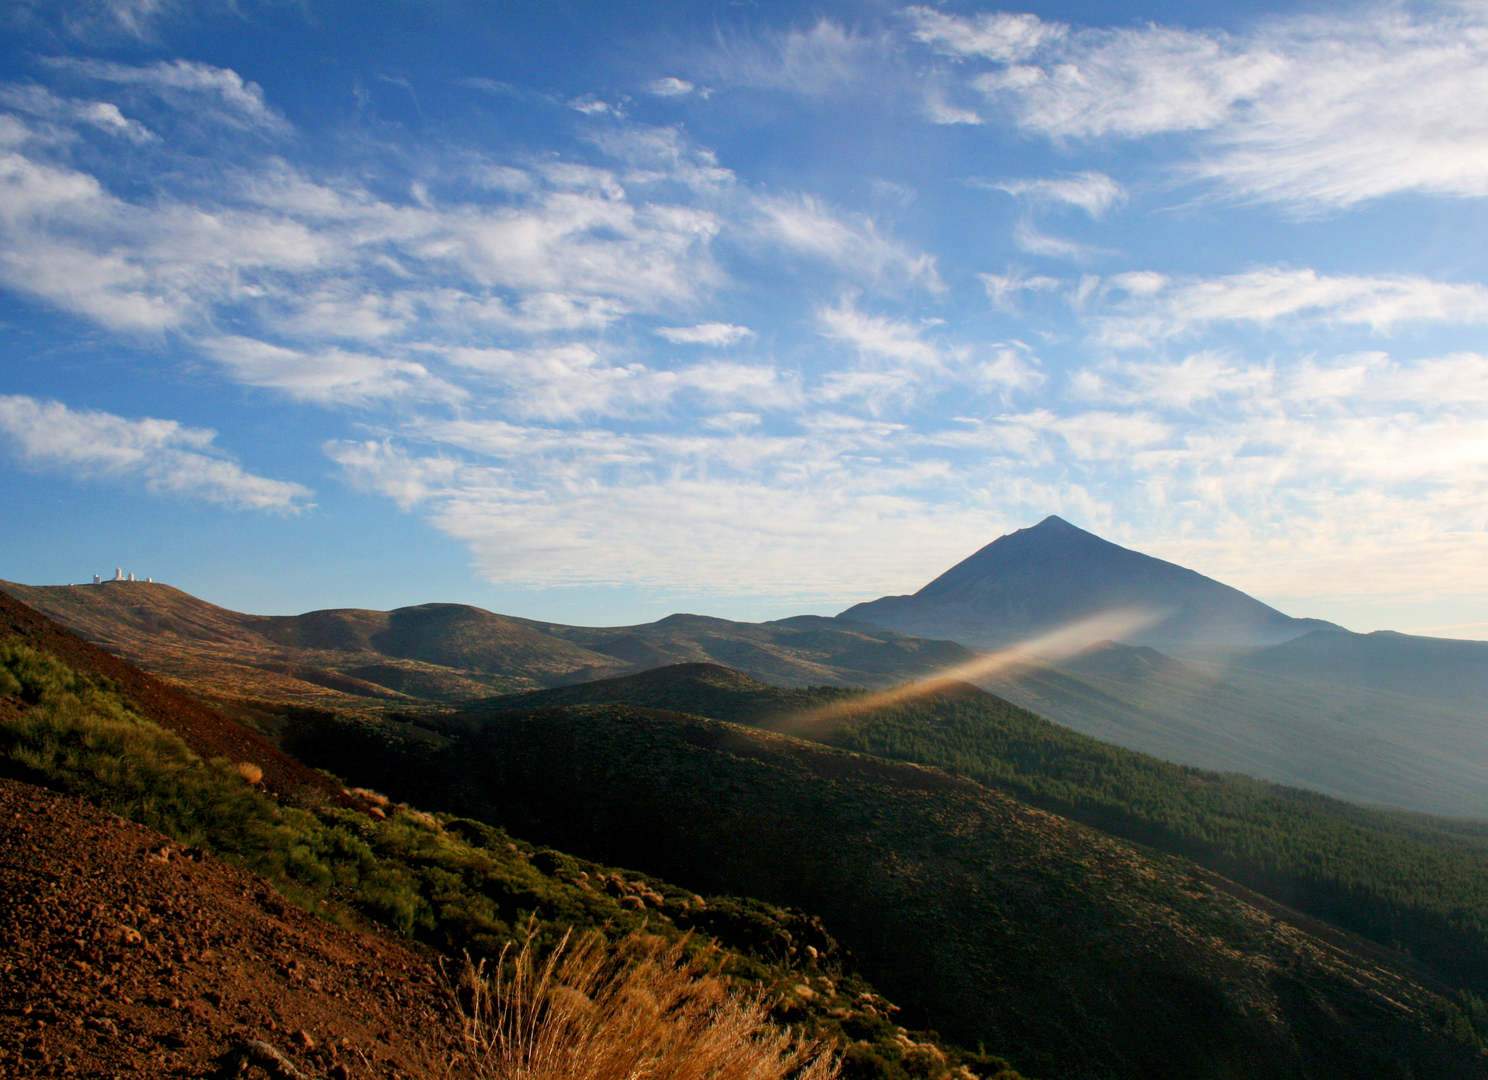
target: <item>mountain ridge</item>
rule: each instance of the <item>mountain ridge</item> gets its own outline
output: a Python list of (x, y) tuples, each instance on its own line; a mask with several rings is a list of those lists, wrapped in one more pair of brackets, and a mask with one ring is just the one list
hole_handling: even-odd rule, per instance
[(1331, 624), (1289, 616), (1226, 584), (1182, 566), (1117, 545), (1051, 514), (1036, 525), (1000, 536), (913, 592), (855, 604), (838, 617), (911, 634), (935, 633), (975, 648), (1002, 648), (1073, 623), (1119, 610), (1140, 612), (1148, 623), (1120, 636), (1128, 645), (1240, 648), (1276, 643)]
[(503, 615), (469, 605), (433, 603), (380, 612), (367, 609), (324, 609), (291, 616), (268, 616), (231, 612), (166, 584), (124, 583), (72, 586), (32, 586), (0, 580), (1, 589), (99, 645), (163, 677), (225, 699), (265, 700), (312, 707), (360, 707), (459, 701), (622, 674), (678, 662), (717, 661), (784, 685), (880, 685), (923, 676), (974, 658), (966, 647), (813, 615), (753, 624), (680, 612), (653, 623), (613, 627), (579, 627)]

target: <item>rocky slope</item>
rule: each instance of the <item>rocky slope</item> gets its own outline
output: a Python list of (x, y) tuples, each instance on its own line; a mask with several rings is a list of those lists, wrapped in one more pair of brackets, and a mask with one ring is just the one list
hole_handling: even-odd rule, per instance
[(0, 780), (0, 896), (5, 896), (5, 916), (0, 922), (0, 1076), (233, 1076), (242, 1062), (256, 1075), (333, 1077), (437, 1077), (460, 1063), (460, 1038), (439, 971), (430, 958), (381, 936), (338, 928), (287, 903), (263, 880), (77, 800), (15, 781)]

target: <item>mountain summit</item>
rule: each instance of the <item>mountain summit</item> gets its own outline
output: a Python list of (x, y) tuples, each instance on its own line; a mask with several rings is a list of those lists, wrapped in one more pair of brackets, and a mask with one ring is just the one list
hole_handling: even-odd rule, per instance
[(1153, 621), (1126, 637), (1127, 644), (1149, 645), (1178, 651), (1270, 645), (1289, 640), (1326, 624), (1290, 617), (1237, 590), (1184, 567), (1126, 549), (1051, 515), (1036, 525), (1001, 537), (956, 565), (912, 595), (886, 597), (849, 608), (839, 617), (920, 636), (950, 639), (972, 647), (996, 648), (1052, 631), (1075, 621), (1118, 611), (1146, 613)]

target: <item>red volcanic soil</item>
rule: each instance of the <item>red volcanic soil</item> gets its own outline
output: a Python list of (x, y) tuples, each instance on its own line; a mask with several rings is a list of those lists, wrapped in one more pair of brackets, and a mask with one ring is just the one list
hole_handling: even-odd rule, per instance
[(432, 960), (391, 939), (339, 928), (286, 903), (266, 881), (77, 800), (17, 781), (0, 782), (0, 1077), (38, 1076), (425, 1078), (460, 1073), (460, 1025), (449, 1013), (444, 982)]
[(177, 690), (73, 634), (44, 615), (0, 591), (0, 640), (17, 635), (32, 647), (54, 654), (73, 669), (112, 680), (142, 715), (178, 735), (202, 758), (221, 757), (258, 764), (264, 771), (264, 785), (276, 794), (321, 793), (332, 798), (340, 798), (340, 788), (331, 780), (278, 750), (261, 736), (224, 717)]

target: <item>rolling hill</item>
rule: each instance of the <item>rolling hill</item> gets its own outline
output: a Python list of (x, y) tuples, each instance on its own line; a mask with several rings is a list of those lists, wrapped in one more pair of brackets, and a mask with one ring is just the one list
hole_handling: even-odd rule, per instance
[(1305, 680), (1332, 688), (1356, 688), (1468, 709), (1477, 719), (1488, 719), (1488, 642), (1440, 639), (1382, 631), (1362, 635), (1334, 628), (1317, 630), (1283, 644), (1242, 654), (1231, 665), (1272, 677)]
[[(287, 886), (316, 903), (346, 903), (445, 948), (509, 933), (527, 902), (545, 917), (592, 917), (608, 903), (611, 919), (652, 912), (650, 898), (632, 908), (604, 900), (592, 887), (614, 873), (583, 861), (634, 866), (654, 882), (655, 916), (696, 926), (695, 892), (805, 909), (845, 945), (856, 969), (904, 1006), (904, 1020), (935, 1027), (959, 1044), (992, 1046), (1032, 1072), (1073, 1077), (1478, 1076), (1485, 1070), (1468, 1012), (1444, 996), (1451, 986), (1434, 956), (1414, 960), (1290, 912), (1193, 862), (1136, 845), (1035, 806), (1056, 804), (1118, 833), (1120, 810), (1150, 833), (1196, 819), (1284, 851), (1256, 813), (1253, 781), (1225, 781), (1210, 806), (1200, 794), (1217, 780), (1094, 743), (966, 687), (950, 687), (928, 715), (903, 707), (871, 724), (845, 724), (819, 732), (837, 747), (674, 710), (720, 713), (769, 727), (799, 727), (799, 715), (862, 695), (847, 688), (776, 688), (708, 663), (482, 701), (451, 716), (321, 715), (285, 732), (292, 761), (330, 769), (399, 798), (465, 816), (435, 820), (402, 811), (382, 825), (330, 798), (313, 812), (276, 807), (146, 725), (136, 731), (134, 699), (118, 703), (118, 687), (144, 686), (172, 721), (171, 701), (193, 704), (5, 598), (12, 632), (31, 644), (4, 656), (19, 686), (0, 695), (0, 731), (22, 771), (91, 796), (109, 798), (284, 877)], [(417, 656), (478, 657), (459, 618), (435, 621), (437, 649), (417, 635), (388, 639), (393, 621), (339, 616), (273, 625), (280, 646), (361, 655), (368, 646)], [(790, 1008), (861, 1043), (865, 1069), (909, 1061), (901, 1039), (913, 1038), (854, 1005), (845, 976), (810, 974)], [(703, 910), (740, 914), (701, 925), (723, 932), (783, 940), (771, 927), (797, 923), (711, 898)], [(1310, 842), (1301, 825), (1340, 816), (1299, 802), (1284, 822), (1291, 847)], [(489, 824), (572, 852), (532, 862)], [(95, 684), (45, 656), (68, 656), (87, 673), (111, 665), (117, 677)], [(1355, 820), (1349, 841), (1386, 858), (1392, 853)], [(1407, 862), (1443, 887), (1457, 888), (1417, 855)], [(840, 630), (801, 619), (795, 629), (834, 638)], [(1465, 857), (1482, 839), (1469, 828), (1459, 834)], [(1474, 897), (1460, 916), (1478, 918), (1484, 905)]]
[[(1032, 1074), (1076, 1078), (1174, 1077), (1477, 1076), (1484, 1067), (1476, 1049), (1439, 1034), (1453, 1007), (1387, 956), (1332, 931), (1320, 936), (1266, 913), (1264, 902), (1195, 864), (1138, 848), (939, 769), (846, 751), (755, 728), (631, 705), (565, 705), (513, 711), (483, 707), (475, 723), (434, 732), (400, 723), (331, 723), (303, 752), (308, 759), (398, 794), (497, 823), (590, 857), (623, 861), (700, 890), (732, 890), (817, 911), (878, 985), (955, 1042), (995, 1046)], [(750, 686), (734, 675), (688, 666), (687, 693), (737, 700)], [(657, 693), (658, 679), (641, 675), (631, 686), (638, 699)], [(575, 694), (562, 687), (512, 704), (535, 705)]]
[[(1056, 663), (1022, 665), (978, 678), (979, 686), (1081, 733), (1175, 762), (1215, 770), (1239, 772), (1360, 802), (1463, 817), (1488, 818), (1488, 736), (1484, 708), (1427, 695), (1393, 692), (1368, 685), (1254, 668), (1246, 655), (1224, 660), (1177, 659), (1152, 649), (1110, 643)], [(1292, 642), (1270, 651), (1283, 655)]]
[(747, 897), (695, 893), (650, 876), (526, 843), (484, 822), (429, 814), (368, 791), (349, 791), (243, 729), (71, 634), (8, 596), (0, 596), (0, 849), (26, 853), (25, 860), (0, 858), (7, 914), (0, 936), (0, 1075), (237, 1075), (247, 1052), (251, 1075), (290, 1076), (283, 1050), (319, 1075), (507, 1075), (475, 1069), (447, 981), (467, 956), (495, 960), (515, 940), (547, 954), (569, 935), (599, 935), (602, 962), (624, 968), (632, 951), (663, 947), (695, 960), (705, 1000), (716, 1003), (720, 988), (763, 997), (769, 1011), (757, 1033), (768, 1036), (785, 1024), (844, 1053), (844, 1080), (953, 1080), (967, 1070), (1018, 1078), (998, 1056), (949, 1044), (893, 1019), (900, 1008), (877, 992), (817, 917)]
[[(589, 628), (518, 619), (463, 605), (429, 604), (389, 612), (343, 609), (280, 617), (239, 614), (162, 584), (108, 583), (99, 586), (33, 587), (0, 582), (0, 586), (106, 648), (271, 730), (285, 722), (273, 712), (287, 706), (366, 711), (458, 704), (499, 694), (616, 676), (678, 663), (719, 663), (777, 685), (886, 686), (963, 665), (978, 654), (961, 644), (913, 637), (845, 619), (807, 616), (756, 624), (679, 614), (640, 626)], [(1488, 685), (1488, 646), (1321, 628), (1267, 649), (1180, 659), (1147, 646), (1109, 642), (1073, 656), (988, 671), (976, 679), (985, 688), (1077, 731), (1179, 763), (1248, 774), (1362, 802), (1468, 817), (1488, 817), (1488, 737), (1479, 687)]]
[(474, 730), (506, 714), (545, 708), (620, 704), (630, 707), (681, 711), (792, 733), (826, 744), (947, 769), (1044, 808), (1136, 842), (1190, 858), (1298, 911), (1360, 934), (1382, 947), (1403, 949), (1442, 979), (1488, 995), (1488, 826), (1366, 808), (1241, 776), (1201, 772), (1106, 744), (1070, 731), (968, 684), (949, 684), (900, 701), (833, 688), (781, 689), (714, 665), (684, 665), (636, 675), (492, 699), (465, 707), (455, 721), (460, 730)]
[(295, 616), (257, 616), (223, 609), (165, 584), (109, 581), (97, 586), (29, 586), (0, 581), (1, 589), (91, 641), (152, 672), (217, 699), (247, 699), (295, 705), (340, 708), (404, 706), (422, 702), (454, 702), (690, 661), (720, 662), (784, 684), (878, 685), (922, 676), (973, 656), (965, 647), (817, 617), (801, 617), (754, 624), (690, 615), (674, 615), (647, 625), (601, 628), (573, 627), (508, 617), (463, 604), (427, 604), (384, 612), (350, 609), (317, 611)]

